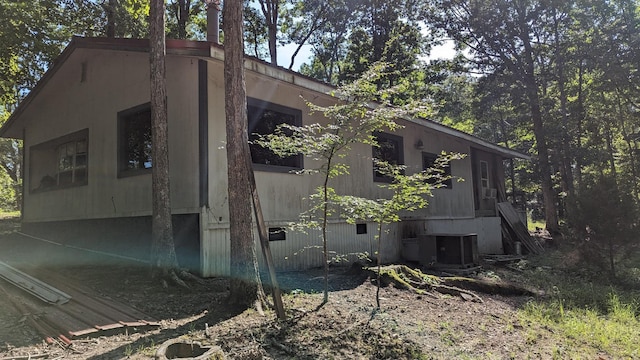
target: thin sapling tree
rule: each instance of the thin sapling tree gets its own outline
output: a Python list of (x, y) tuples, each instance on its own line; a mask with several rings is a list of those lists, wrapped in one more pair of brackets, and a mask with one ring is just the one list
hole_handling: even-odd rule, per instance
[(341, 210), (341, 215), (349, 223), (355, 223), (359, 221), (368, 221), (377, 223), (377, 249), (376, 253), (377, 263), (377, 279), (376, 300), (377, 308), (380, 309), (380, 284), (382, 257), (381, 245), (382, 245), (383, 226), (393, 223), (400, 222), (403, 214), (428, 207), (428, 197), (433, 196), (432, 191), (437, 188), (445, 187), (444, 183), (452, 177), (443, 170), (451, 161), (463, 158), (463, 154), (443, 152), (430, 168), (410, 175), (406, 175), (406, 165), (393, 165), (378, 159), (373, 159), (376, 171), (390, 179), (391, 183), (382, 183), (377, 186), (388, 190), (391, 196), (387, 198), (371, 199), (346, 195), (339, 198)]
[(281, 124), (274, 133), (259, 137), (255, 142), (272, 151), (279, 156), (284, 157), (300, 154), (317, 161), (318, 167), (300, 170), (301, 173), (321, 174), (322, 183), (310, 197), (311, 207), (300, 216), (301, 221), (293, 226), (297, 229), (317, 229), (321, 231), (324, 272), (324, 295), (322, 306), (328, 301), (328, 269), (330, 261), (327, 245), (327, 230), (329, 218), (335, 214), (335, 205), (340, 197), (330, 185), (330, 180), (342, 175), (349, 174), (349, 165), (343, 161), (354, 144), (375, 144), (374, 132), (384, 129), (393, 131), (399, 128), (396, 119), (407, 116), (426, 116), (430, 109), (423, 103), (418, 105), (414, 103), (399, 107), (392, 107), (389, 102), (398, 88), (378, 89), (376, 83), (390, 68), (385, 64), (379, 63), (374, 65), (358, 79), (351, 83), (343, 86), (330, 94), (338, 100), (332, 106), (321, 106), (305, 100), (312, 114), (321, 113), (327, 121), (323, 123), (315, 123), (299, 126)]

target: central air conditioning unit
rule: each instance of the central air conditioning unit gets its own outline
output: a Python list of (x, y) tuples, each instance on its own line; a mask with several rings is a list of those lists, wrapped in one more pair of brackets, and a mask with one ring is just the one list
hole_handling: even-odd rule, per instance
[(471, 233), (469, 234), (430, 234), (420, 235), (418, 239), (419, 245), (419, 260), (422, 265), (434, 268), (468, 268), (479, 264), (479, 257), (477, 241), (477, 234)]
[(497, 189), (493, 188), (482, 188), (482, 198), (485, 199), (495, 199), (497, 196)]

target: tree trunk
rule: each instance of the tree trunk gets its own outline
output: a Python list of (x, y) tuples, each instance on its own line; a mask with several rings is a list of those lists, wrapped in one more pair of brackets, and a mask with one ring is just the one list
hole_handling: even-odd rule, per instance
[(544, 202), (545, 212), (546, 228), (550, 233), (555, 234), (559, 232), (559, 228), (555, 198), (551, 176), (551, 170), (549, 162), (549, 157), (547, 145), (547, 141), (544, 129), (538, 94), (536, 88), (530, 88), (535, 85), (535, 79), (528, 85), (529, 102), (531, 113), (534, 133), (536, 140), (536, 147), (538, 154), (539, 168), (541, 180), (541, 184)]
[(636, 141), (632, 139), (632, 136), (627, 130), (622, 100), (619, 93), (616, 97), (617, 102), (616, 106), (618, 120), (620, 123), (620, 130), (627, 146), (627, 150), (629, 158), (631, 174), (632, 190), (631, 188), (634, 198), (638, 198), (639, 193), (638, 188), (638, 180), (636, 162), (636, 152), (635, 147)]
[(583, 156), (582, 146), (583, 126), (583, 122), (585, 118), (584, 101), (583, 89), (584, 67), (583, 61), (580, 61), (578, 72), (578, 86), (577, 105), (578, 109), (577, 114), (576, 155), (576, 182), (578, 193), (582, 187), (582, 178)]
[(559, 233), (559, 226), (555, 198), (551, 176), (551, 171), (546, 134), (545, 133), (535, 72), (535, 65), (533, 55), (533, 50), (529, 36), (529, 26), (525, 20), (521, 19), (521, 38), (525, 50), (523, 54), (524, 58), (523, 80), (530, 108), (534, 134), (536, 141), (536, 148), (538, 155), (539, 167), (545, 212), (546, 228), (551, 234), (555, 234)]
[(266, 23), (268, 34), (268, 44), (270, 56), (270, 61), (272, 65), (277, 65), (277, 33), (279, 5), (280, 0), (260, 0), (261, 9)]
[(230, 269), (231, 273), (230, 292), (230, 302), (249, 306), (258, 299), (258, 285), (257, 260), (252, 233), (250, 179), (248, 166), (251, 162), (248, 144), (247, 111), (244, 71), (242, 1), (226, 1), (223, 7), (223, 22), (225, 57), (224, 62), (225, 102), (226, 121), (228, 176), (228, 196), (230, 223)]
[(613, 179), (616, 192), (618, 188), (618, 177), (616, 164), (615, 159), (615, 150), (613, 145), (613, 141), (612, 137), (610, 119), (605, 119), (604, 121), (605, 139), (607, 151), (607, 159), (609, 164), (609, 168)]
[(567, 96), (565, 87), (564, 64), (564, 59), (560, 54), (557, 61), (558, 63), (558, 84), (560, 95), (562, 126), (562, 149), (561, 164), (563, 172), (562, 180), (564, 184), (564, 190), (566, 190), (570, 198), (573, 198), (574, 194), (574, 181), (572, 165), (573, 161), (571, 145), (571, 139), (569, 133), (569, 124), (567, 104)]
[(186, 39), (187, 37), (186, 27), (190, 17), (190, 8), (191, 0), (178, 0), (178, 12), (177, 16), (178, 32), (178, 39)]
[(153, 274), (161, 273), (163, 277), (178, 267), (172, 232), (168, 148), (168, 128), (166, 95), (165, 56), (166, 49), (165, 36), (165, 4), (164, 0), (152, 0), (150, 10), (150, 68), (151, 90), (152, 158), (152, 249), (151, 254)]
[(106, 31), (106, 37), (111, 38), (115, 38), (115, 31), (116, 27), (115, 20), (116, 16), (117, 0), (109, 0), (107, 5), (103, 5), (105, 10), (107, 20)]
[(270, 62), (274, 65), (277, 65), (277, 28), (276, 24), (270, 24), (268, 29), (269, 41)]

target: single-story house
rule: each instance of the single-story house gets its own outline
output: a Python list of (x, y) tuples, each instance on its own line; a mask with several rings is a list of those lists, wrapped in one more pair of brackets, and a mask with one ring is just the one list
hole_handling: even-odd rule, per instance
[[(22, 226), (24, 232), (58, 240), (73, 241), (75, 245), (142, 258), (148, 257), (151, 216), (151, 188), (149, 44), (146, 40), (75, 37), (0, 130), (0, 136), (23, 140), (24, 152)], [(166, 64), (172, 209), (179, 261), (205, 277), (226, 274), (229, 270), (229, 222), (227, 192), (223, 68), (224, 47), (211, 42), (167, 40)], [(527, 156), (432, 121), (420, 119), (399, 120), (404, 127), (392, 133), (381, 133), (378, 138), (387, 145), (389, 159), (407, 165), (409, 171), (419, 171), (443, 150), (468, 154), (466, 158), (452, 162), (449, 169), (452, 175), (466, 180), (436, 190), (428, 208), (411, 214), (404, 222), (391, 226), (384, 236), (382, 255), (388, 261), (400, 260), (402, 253), (402, 239), (422, 233), (454, 234), (476, 233), (479, 253), (503, 253), (500, 218), (496, 211), (496, 200), (505, 201), (503, 160)], [(265, 220), (272, 232), (271, 250), (278, 270), (292, 270), (321, 266), (320, 237), (315, 233), (278, 232), (308, 207), (307, 197), (320, 183), (320, 176), (293, 174), (291, 169), (314, 168), (313, 159), (298, 157), (282, 159), (252, 146), (252, 157)], [(332, 86), (248, 56), (245, 63), (250, 133), (267, 133), (279, 122), (305, 124), (325, 121), (320, 114), (310, 115), (303, 98), (325, 106), (336, 101), (329, 94)], [(345, 159), (350, 167), (350, 175), (336, 178), (333, 185), (337, 192), (372, 197), (383, 196), (372, 162), (372, 147), (358, 144)], [(375, 253), (374, 224), (349, 224), (337, 218), (330, 221), (328, 248), (338, 254)]]

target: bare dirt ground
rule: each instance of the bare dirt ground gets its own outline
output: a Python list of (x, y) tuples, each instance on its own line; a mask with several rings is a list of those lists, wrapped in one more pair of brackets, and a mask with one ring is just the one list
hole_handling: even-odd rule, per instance
[(0, 360), (15, 359), (152, 359), (159, 345), (169, 339), (179, 338), (222, 347), (228, 359), (498, 359), (552, 358), (553, 343), (528, 336), (533, 327), (538, 335), (545, 332), (537, 325), (520, 321), (515, 310), (531, 299), (524, 297), (506, 297), (482, 294), (483, 303), (466, 301), (458, 297), (439, 295), (419, 295), (390, 287), (381, 290), (381, 311), (375, 311), (375, 285), (361, 273), (347, 267), (332, 269), (330, 281), (332, 288), (328, 304), (316, 310), (322, 300), (320, 271), (281, 274), (280, 281), (289, 291), (284, 298), (288, 321), (277, 321), (272, 310), (261, 316), (254, 310), (243, 311), (226, 304), (228, 282), (224, 279), (205, 279), (204, 285), (192, 284), (192, 291), (175, 288), (164, 289), (159, 282), (151, 280), (147, 267), (132, 263), (112, 262), (98, 256), (72, 252), (71, 257), (61, 257), (58, 252), (69, 253), (69, 249), (61, 250), (52, 245), (33, 242), (6, 233), (0, 235), (0, 260), (20, 264), (40, 262), (69, 278), (91, 288), (97, 295), (126, 303), (160, 320), (162, 325), (159, 329), (145, 332), (105, 334), (75, 341), (69, 346), (45, 343), (42, 338), (7, 300), (0, 296)]

